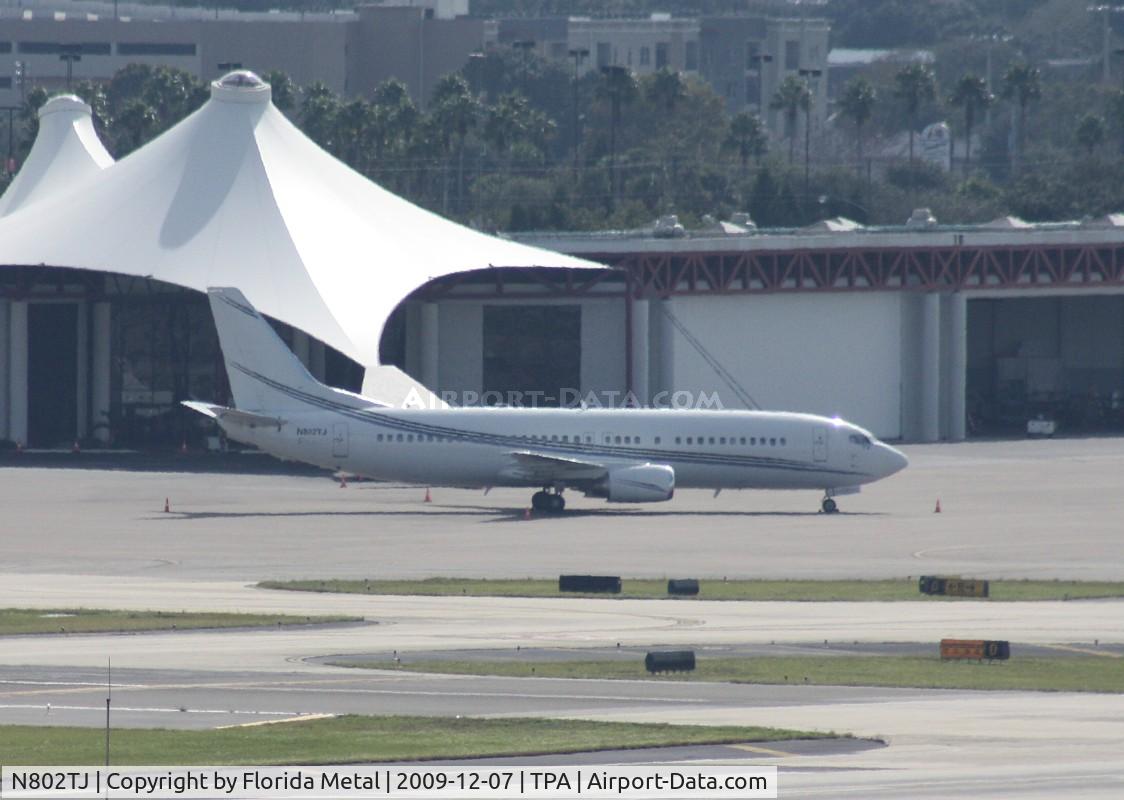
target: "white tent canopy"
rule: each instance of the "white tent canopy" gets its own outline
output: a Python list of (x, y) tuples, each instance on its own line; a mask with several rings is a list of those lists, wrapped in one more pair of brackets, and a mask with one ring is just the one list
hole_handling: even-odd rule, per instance
[(20, 206), (0, 220), (0, 264), (53, 266), (106, 271), (152, 278), (199, 290), (212, 286), (237, 286), (260, 311), (309, 333), (367, 367), (378, 363), (378, 342), (387, 319), (399, 302), (430, 279), (456, 272), (489, 267), (544, 267), (604, 268), (595, 263), (485, 235), (449, 221), (388, 192), (318, 148), (272, 105), (270, 86), (249, 72), (234, 72), (212, 84), (211, 98), (202, 108), (142, 148), (69, 189)]
[(48, 100), (39, 111), (39, 127), (37, 137), (26, 161), (0, 200), (0, 218), (32, 203), (68, 191), (115, 162), (99, 140), (93, 126), (91, 108), (75, 95), (59, 95)]

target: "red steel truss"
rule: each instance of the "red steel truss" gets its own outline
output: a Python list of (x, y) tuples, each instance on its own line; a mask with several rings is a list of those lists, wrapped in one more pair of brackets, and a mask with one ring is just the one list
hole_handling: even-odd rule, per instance
[(1099, 244), (1081, 245), (1032, 245), (899, 247), (668, 253), (586, 254), (582, 255), (627, 271), (636, 297), (705, 293), (709, 294), (802, 291), (875, 291), (898, 290), (942, 291), (981, 289), (1008, 289), (1051, 288), (1105, 285), (1124, 286), (1124, 244)]

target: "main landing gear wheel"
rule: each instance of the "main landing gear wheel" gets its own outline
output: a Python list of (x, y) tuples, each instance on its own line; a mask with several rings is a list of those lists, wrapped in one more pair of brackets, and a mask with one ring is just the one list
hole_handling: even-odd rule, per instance
[(553, 493), (543, 490), (533, 494), (532, 499), (532, 509), (536, 511), (552, 513), (561, 513), (564, 509), (565, 505), (565, 501), (560, 493)]
[(829, 497), (825, 497), (822, 502), (821, 508), (824, 513), (831, 514), (836, 513), (838, 509), (837, 505), (833, 498)]

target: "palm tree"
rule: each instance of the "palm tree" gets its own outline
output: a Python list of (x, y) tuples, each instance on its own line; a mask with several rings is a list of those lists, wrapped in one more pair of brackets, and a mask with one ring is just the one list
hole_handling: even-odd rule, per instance
[(116, 121), (119, 129), (119, 137), (117, 151), (119, 156), (123, 156), (141, 146), (148, 138), (150, 133), (158, 123), (157, 113), (141, 99), (135, 99), (126, 104), (118, 116)]
[(873, 85), (865, 77), (859, 76), (848, 83), (839, 101), (840, 112), (854, 122), (856, 131), (857, 165), (858, 170), (861, 174), (863, 162), (863, 129), (866, 123), (871, 119), (874, 106), (877, 100), (877, 94)]
[(297, 88), (287, 73), (279, 70), (271, 70), (263, 78), (271, 85), (271, 98), (274, 105), (286, 115), (296, 107)]
[(483, 134), (486, 141), (502, 159), (506, 168), (510, 166), (509, 157), (512, 145), (526, 133), (528, 121), (529, 108), (526, 98), (516, 92), (502, 94), (496, 104), (487, 109)]
[(977, 112), (985, 110), (993, 103), (995, 98), (989, 91), (985, 80), (971, 73), (967, 73), (960, 78), (947, 101), (953, 106), (963, 108), (965, 121), (965, 154), (964, 171), (966, 175), (970, 168), (971, 138)]
[(752, 156), (759, 163), (760, 159), (767, 151), (767, 138), (764, 124), (759, 116), (747, 111), (743, 111), (731, 118), (727, 135), (724, 141), (724, 146), (737, 152), (739, 156), (741, 177), (744, 178), (747, 172), (748, 159)]
[[(465, 79), (460, 74), (450, 73), (440, 79), (434, 89), (431, 116), (437, 126), (440, 138), (449, 156), (455, 151), (458, 158), (458, 206), (463, 206), (464, 186), (464, 162), (465, 142), (470, 131), (475, 128), (480, 110), (479, 101), (473, 96)], [(443, 209), (447, 214), (447, 181), (443, 192)]]
[(790, 75), (781, 83), (769, 104), (770, 109), (783, 111), (786, 129), (785, 133), (789, 140), (789, 163), (794, 162), (796, 126), (798, 112), (802, 109), (806, 113), (810, 112), (812, 95), (806, 80), (794, 75)]
[(346, 148), (343, 152), (343, 160), (356, 170), (365, 174), (367, 170), (367, 154), (370, 149), (370, 144), (375, 123), (373, 107), (361, 99), (357, 99), (343, 106), (336, 116), (337, 139), (341, 144), (346, 143)]
[(302, 130), (324, 149), (337, 155), (335, 136), (337, 132), (336, 118), (340, 110), (340, 100), (327, 86), (320, 82), (316, 82), (305, 88), (304, 95), (299, 114), (299, 123)]
[[(402, 153), (407, 149), (410, 137), (415, 131), (419, 113), (410, 96), (407, 88), (401, 81), (392, 78), (378, 85), (374, 90), (372, 104), (373, 114), (371, 132), (376, 168), (381, 168), (388, 153)], [(400, 183), (396, 175), (395, 184)]]
[(1029, 104), (1041, 97), (1041, 77), (1039, 69), (1023, 63), (1012, 64), (1004, 75), (1002, 95), (1005, 99), (1014, 99), (1018, 108), (1017, 127), (1015, 140), (1016, 144), (1012, 159), (1012, 171), (1017, 172), (1023, 155), (1026, 114)]
[(663, 67), (652, 75), (646, 86), (646, 93), (648, 101), (660, 107), (670, 115), (674, 112), (675, 107), (679, 101), (686, 97), (686, 88), (679, 72)]
[(616, 138), (623, 106), (634, 101), (638, 94), (637, 83), (631, 71), (623, 67), (614, 65), (602, 68), (602, 78), (597, 88), (597, 98), (607, 101), (610, 106), (610, 205), (615, 206), (617, 194), (616, 163)]
[(1104, 141), (1106, 134), (1106, 124), (1103, 118), (1092, 113), (1086, 113), (1078, 122), (1075, 131), (1075, 140), (1082, 146), (1086, 148), (1090, 157), (1094, 154), (1095, 149)]
[(909, 120), (909, 163), (912, 172), (914, 160), (914, 139), (917, 126), (917, 116), (922, 105), (935, 99), (936, 95), (936, 83), (933, 71), (924, 64), (910, 64), (895, 74), (895, 94), (905, 105)]

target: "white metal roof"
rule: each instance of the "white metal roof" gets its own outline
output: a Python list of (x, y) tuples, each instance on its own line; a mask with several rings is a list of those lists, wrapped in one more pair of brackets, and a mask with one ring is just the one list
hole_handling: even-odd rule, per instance
[(115, 162), (103, 146), (94, 129), (91, 108), (75, 95), (59, 95), (48, 100), (39, 111), (39, 127), (36, 139), (26, 161), (0, 200), (0, 218), (32, 203), (67, 191)]
[(149, 277), (200, 290), (213, 286), (237, 286), (260, 311), (309, 333), (366, 366), (378, 364), (378, 343), (387, 318), (402, 298), (434, 277), (477, 268), (529, 266), (603, 268), (594, 262), (485, 235), (444, 219), (386, 191), (318, 148), (272, 105), (270, 86), (251, 73), (238, 71), (212, 83), (211, 99), (199, 110), (151, 142), (72, 190), (24, 205), (0, 220), (0, 264), (70, 267)]

